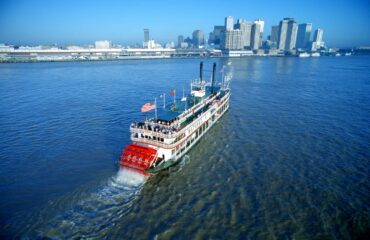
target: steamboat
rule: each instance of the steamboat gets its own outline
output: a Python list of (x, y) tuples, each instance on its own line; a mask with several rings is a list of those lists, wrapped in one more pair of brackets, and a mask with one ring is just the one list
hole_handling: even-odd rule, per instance
[(216, 75), (216, 62), (213, 65), (211, 80), (206, 82), (203, 78), (203, 63), (200, 62), (200, 78), (190, 82), (190, 92), (186, 97), (183, 92), (181, 100), (176, 101), (176, 94), (175, 90), (169, 91), (173, 96), (173, 103), (165, 104), (165, 95), (161, 96), (164, 100), (163, 107), (159, 107), (156, 100), (152, 103), (147, 103), (141, 108), (142, 112), (155, 111), (155, 117), (141, 122), (133, 122), (130, 127), (131, 137), (131, 143), (124, 149), (120, 158), (120, 165), (125, 168), (126, 167), (148, 174), (155, 174), (164, 169), (168, 168), (181, 160), (184, 156), (221, 117), (229, 109), (230, 90), (229, 85), (232, 77), (230, 73), (224, 73), (228, 66), (222, 68), (223, 76), (220, 82), (216, 83), (215, 79)]

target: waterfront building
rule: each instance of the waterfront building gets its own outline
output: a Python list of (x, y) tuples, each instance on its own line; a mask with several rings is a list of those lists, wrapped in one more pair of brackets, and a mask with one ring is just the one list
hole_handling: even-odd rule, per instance
[(144, 29), (144, 42), (148, 42), (150, 38), (149, 37), (149, 29), (145, 28), (147, 29)]
[(319, 28), (316, 31), (315, 29), (313, 40), (311, 46), (311, 51), (315, 51), (319, 49), (324, 47), (325, 45), (325, 43), (323, 41), (323, 30)]
[(98, 41), (95, 41), (95, 48), (98, 49), (110, 49), (112, 46), (112, 42), (107, 40), (102, 40)]
[(184, 43), (184, 36), (183, 35), (179, 35), (178, 38), (178, 47), (181, 48), (181, 44)]
[(198, 47), (204, 45), (204, 36), (202, 31), (200, 30), (195, 30), (192, 35), (192, 38), (194, 47)]
[(258, 50), (260, 46), (260, 35), (261, 25), (253, 23), (255, 24), (252, 25), (251, 42), (251, 49), (254, 50)]
[(190, 47), (188, 46), (190, 45), (186, 42), (182, 42), (179, 47), (183, 49)]
[(156, 42), (154, 41), (156, 40), (150, 39), (147, 43), (146, 41), (146, 45), (144, 42), (144, 47), (150, 49), (155, 49), (162, 48), (161, 44), (160, 44)]
[(11, 51), (15, 49), (13, 48), (15, 47), (4, 44), (0, 44), (0, 52), (3, 51)]
[(312, 29), (312, 23), (304, 23), (298, 25), (298, 29), (297, 38), (296, 47), (300, 49), (306, 49), (308, 46)]
[(258, 50), (262, 45), (262, 40), (264, 25), (264, 21), (260, 19), (256, 20), (255, 20), (252, 26), (251, 37), (251, 49), (254, 50)]
[(286, 38), (288, 25), (288, 20), (286, 19), (284, 19), (280, 21), (279, 26), (279, 34), (278, 41), (277, 46), (278, 44), (278, 49), (282, 49), (281, 50), (285, 49), (286, 42)]
[(225, 29), (225, 27), (223, 26), (214, 26), (214, 28), (212, 32), (210, 33), (209, 38), (209, 44), (213, 44), (212, 43), (216, 45), (220, 45), (221, 39), (223, 32)]
[(259, 47), (263, 46), (262, 45), (262, 41), (264, 29), (264, 20), (260, 19), (258, 19), (254, 21), (254, 24), (256, 24), (260, 25), (260, 34)]
[(271, 31), (270, 40), (269, 38), (270, 43), (269, 44), (270, 48), (277, 48), (277, 46), (279, 35), (279, 25), (274, 25), (271, 27)]
[(234, 30), (228, 30), (224, 32), (221, 44), (221, 48), (224, 50), (242, 50), (243, 48), (242, 35), (242, 31), (238, 29)]
[(284, 19), (280, 21), (279, 28), (278, 49), (287, 51), (295, 49), (297, 34), (298, 27), (296, 21), (292, 18), (284, 18)]
[(251, 42), (251, 38), (252, 26), (251, 22), (247, 22), (246, 20), (242, 19), (238, 19), (237, 23), (234, 26), (235, 29), (239, 29), (242, 33), (242, 42), (243, 48), (250, 48)]
[(227, 16), (225, 19), (225, 31), (229, 31), (234, 29), (234, 24), (233, 17), (231, 16)]
[(165, 48), (168, 49), (174, 49), (176, 47), (175, 42), (171, 41), (171, 42), (165, 44)]
[(316, 30), (315, 30), (314, 34), (313, 41), (318, 42), (323, 42), (323, 30), (319, 28)]
[(193, 46), (193, 41), (190, 37), (186, 37), (188, 38), (185, 38), (184, 42), (187, 43), (189, 48)]
[(287, 40), (286, 41), (286, 50), (292, 50), (296, 48), (296, 43), (298, 27), (297, 22), (293, 19), (288, 22)]

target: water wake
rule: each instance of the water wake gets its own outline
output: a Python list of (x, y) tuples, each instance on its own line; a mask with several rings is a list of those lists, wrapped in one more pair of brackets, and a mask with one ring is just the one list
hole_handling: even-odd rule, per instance
[(141, 189), (148, 177), (138, 172), (133, 171), (129, 169), (121, 169), (116, 175), (108, 180), (107, 184), (102, 187), (85, 198), (80, 200), (65, 211), (55, 217), (44, 228), (37, 230), (40, 237), (69, 239), (72, 238), (101, 238), (105, 236), (108, 230), (116, 224), (119, 219), (130, 211), (131, 204)]

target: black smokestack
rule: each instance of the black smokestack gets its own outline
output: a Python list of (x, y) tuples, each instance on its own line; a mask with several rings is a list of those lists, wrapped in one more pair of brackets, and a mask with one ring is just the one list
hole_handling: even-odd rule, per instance
[(203, 75), (203, 62), (200, 62), (200, 81), (202, 81)]
[(212, 78), (211, 91), (212, 95), (214, 91), (215, 74), (216, 72), (216, 63), (213, 63), (213, 69)]

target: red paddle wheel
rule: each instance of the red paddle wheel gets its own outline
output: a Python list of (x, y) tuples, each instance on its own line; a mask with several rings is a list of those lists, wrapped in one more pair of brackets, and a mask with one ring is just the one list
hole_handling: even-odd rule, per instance
[(126, 147), (123, 151), (123, 153), (120, 158), (120, 165), (136, 169), (143, 171), (150, 167), (153, 162), (155, 161), (157, 153), (157, 150), (153, 149), (154, 148), (145, 147), (134, 144), (131, 144), (126, 146)]

